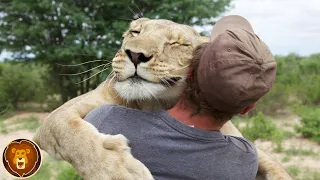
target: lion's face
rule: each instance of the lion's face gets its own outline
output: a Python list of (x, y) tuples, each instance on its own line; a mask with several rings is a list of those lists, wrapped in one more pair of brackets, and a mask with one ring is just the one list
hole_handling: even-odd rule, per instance
[(19, 169), (24, 169), (25, 166), (28, 162), (27, 154), (31, 153), (29, 149), (18, 149), (12, 148), (12, 153), (14, 153), (15, 154), (13, 160), (13, 164), (16, 164), (18, 170)]
[(123, 38), (122, 46), (114, 58), (112, 64), (114, 74), (113, 80), (115, 80), (114, 88), (121, 98), (128, 100), (143, 100), (155, 98), (159, 100), (172, 100), (181, 94), (185, 86), (186, 75), (188, 71), (188, 67), (194, 48), (200, 44), (208, 41), (208, 38), (202, 37), (191, 27), (166, 20), (151, 20), (144, 18), (131, 22), (129, 29), (123, 34)]

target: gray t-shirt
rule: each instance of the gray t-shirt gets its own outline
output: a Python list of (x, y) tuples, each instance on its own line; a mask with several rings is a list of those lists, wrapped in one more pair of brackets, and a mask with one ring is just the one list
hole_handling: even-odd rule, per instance
[(91, 111), (84, 119), (88, 121), (94, 125), (101, 133), (110, 134), (122, 134), (129, 139), (129, 143), (133, 156), (146, 165), (156, 180), (251, 180), (255, 179), (258, 167), (258, 160), (255, 148), (249, 141), (243, 138), (223, 135), (217, 131), (206, 131), (191, 127), (182, 123), (171, 116), (164, 110), (154, 111), (141, 111), (116, 105), (104, 105)]

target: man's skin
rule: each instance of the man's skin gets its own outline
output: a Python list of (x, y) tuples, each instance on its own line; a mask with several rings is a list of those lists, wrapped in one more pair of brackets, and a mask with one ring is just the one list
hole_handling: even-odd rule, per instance
[[(168, 115), (169, 114), (177, 120), (187, 125), (203, 130), (216, 131), (220, 131), (221, 127), (229, 120), (225, 121), (218, 121), (213, 118), (210, 114), (200, 114), (192, 115), (192, 111), (191, 107), (186, 104), (183, 96), (178, 103), (172, 108), (168, 110), (167, 109)], [(249, 106), (245, 108), (244, 108), (240, 114), (243, 115), (245, 114), (255, 107), (255, 104), (253, 104)]]

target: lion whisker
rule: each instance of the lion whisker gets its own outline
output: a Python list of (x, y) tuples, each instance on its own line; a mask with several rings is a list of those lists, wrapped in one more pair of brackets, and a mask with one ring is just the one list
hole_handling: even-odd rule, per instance
[(134, 3), (135, 7), (138, 9), (139, 13), (138, 16), (139, 14), (139, 18), (140, 18), (144, 17), (144, 14), (143, 13), (138, 6)]
[(71, 66), (78, 66), (90, 63), (97, 62), (110, 62), (111, 64), (110, 60), (91, 60), (93, 61), (83, 62), (85, 63), (74, 64), (70, 64), (68, 65), (64, 64), (56, 63), (56, 65), (63, 66), (68, 66), (66, 67)]
[(88, 78), (85, 79), (79, 82), (78, 82), (74, 84), (79, 84), (90, 79), (95, 76), (101, 73), (107, 69), (102, 69), (102, 70), (96, 73)]
[(138, 19), (141, 18), (139, 13), (134, 12), (133, 10), (129, 5), (128, 3), (127, 5), (128, 7), (131, 12), (132, 12), (133, 16), (134, 19)]
[(188, 65), (180, 68), (178, 68), (171, 70), (170, 71), (170, 72), (175, 71), (176, 71), (187, 68), (190, 66)]
[(170, 79), (165, 79), (177, 85), (179, 85), (177, 82)]
[(116, 76), (116, 74), (114, 74), (108, 83), (107, 88), (108, 90), (110, 85), (110, 84), (114, 79)]
[(67, 74), (58, 74), (61, 75), (71, 76), (83, 74), (98, 68), (102, 66), (104, 66), (103, 69), (106, 67), (106, 64), (102, 64), (100, 65), (85, 71), (79, 73)]
[(160, 79), (161, 81), (165, 83), (170, 87), (172, 87), (169, 82), (165, 79)]
[(113, 69), (108, 75), (106, 79), (108, 79), (111, 75), (115, 75), (112, 73), (114, 73)]

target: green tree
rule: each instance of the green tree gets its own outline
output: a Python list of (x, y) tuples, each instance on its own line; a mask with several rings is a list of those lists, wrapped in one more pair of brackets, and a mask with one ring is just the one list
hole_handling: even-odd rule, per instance
[(78, 73), (94, 67), (100, 64), (86, 64), (82, 66), (72, 67), (61, 67), (56, 65), (56, 63), (67, 64), (74, 64), (86, 62), (97, 59), (102, 59), (111, 60), (116, 51), (120, 46), (121, 35), (127, 27), (129, 22), (125, 19), (134, 19), (140, 17), (143, 11), (145, 17), (152, 18), (162, 18), (172, 20), (176, 22), (192, 25), (205, 25), (214, 23), (214, 17), (227, 10), (231, 0), (185, 0), (181, 1), (167, 0), (156, 1), (144, 0), (135, 1), (133, 0), (89, 0), (32, 0), (28, 1), (22, 0), (0, 0), (0, 7), (0, 49), (5, 49), (14, 53), (14, 58), (23, 61), (33, 60), (42, 62), (49, 65), (50, 76), (54, 85), (58, 88), (65, 102), (70, 98), (86, 92), (95, 87), (106, 75), (96, 77), (95, 80), (88, 81), (75, 85), (75, 83), (84, 80), (100, 70), (90, 71), (78, 76), (60, 76), (56, 73)]
[(0, 73), (0, 97), (2, 101), (0, 103), (0, 108), (6, 106), (10, 103), (16, 110), (18, 107), (18, 102), (25, 101), (33, 100), (37, 98), (45, 99), (42, 77), (41, 67), (36, 67), (33, 65), (11, 64), (7, 63), (0, 63), (1, 70)]

